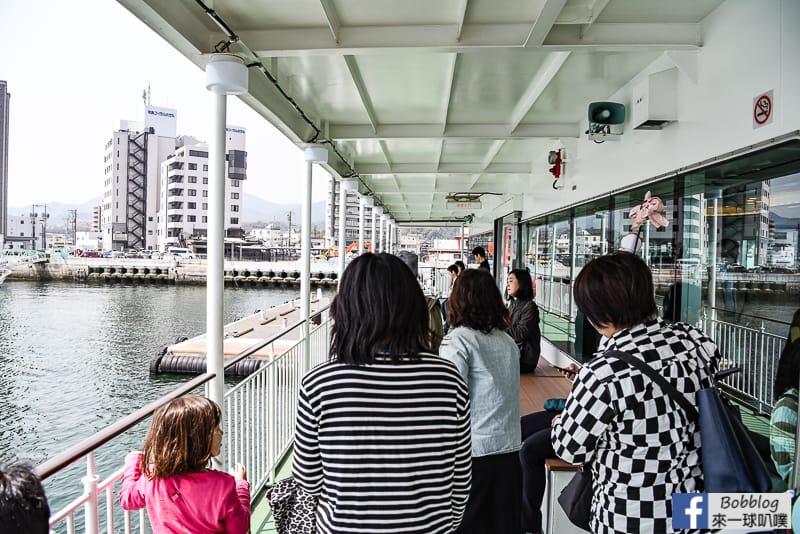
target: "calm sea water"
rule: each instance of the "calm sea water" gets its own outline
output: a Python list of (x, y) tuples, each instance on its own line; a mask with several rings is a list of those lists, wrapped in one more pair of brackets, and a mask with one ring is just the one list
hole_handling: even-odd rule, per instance
[[(6, 281), (0, 288), (0, 466), (19, 459), (37, 464), (164, 394), (192, 377), (188, 375), (150, 375), (148, 368), (151, 357), (163, 346), (174, 342), (179, 335), (191, 337), (205, 332), (205, 288), (143, 285), (85, 285), (56, 282)], [(262, 288), (226, 288), (224, 294), (224, 318), (226, 323), (298, 296), (298, 289)], [(146, 421), (123, 438), (102, 448), (96, 461), (100, 470), (117, 467), (126, 451), (140, 448), (147, 425)], [(76, 495), (74, 485), (68, 487), (64, 475), (46, 481), (48, 496), (54, 509)], [(86, 463), (80, 462), (70, 470), (78, 478)]]

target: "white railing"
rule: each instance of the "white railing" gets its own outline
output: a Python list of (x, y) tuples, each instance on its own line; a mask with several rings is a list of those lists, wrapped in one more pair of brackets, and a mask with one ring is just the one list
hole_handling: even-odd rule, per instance
[[(696, 326), (715, 342), (723, 358), (721, 368), (740, 367), (742, 372), (728, 376), (721, 385), (724, 390), (742, 403), (763, 414), (770, 413), (774, 404), (774, 379), (780, 355), (786, 342), (785, 337), (768, 332), (763, 320), (759, 328), (755, 328), (713, 318), (704, 306), (704, 311)], [(566, 300), (557, 286), (568, 286), (568, 284), (550, 283), (546, 280), (543, 286), (545, 295), (537, 294), (536, 300), (543, 313), (543, 320), (547, 321), (547, 314), (553, 314), (558, 318), (548, 326), (563, 331), (569, 338), (574, 330), (574, 317), (570, 317), (565, 306)], [(557, 324), (560, 320), (564, 323), (563, 328)]]
[[(304, 340), (298, 340), (296, 344), (246, 378), (225, 394), (226, 445), (225, 452), (228, 467), (242, 462), (247, 468), (251, 487), (251, 495), (255, 496), (267, 484), (273, 482), (278, 467), (293, 443), (296, 401), (304, 371)], [(327, 359), (329, 338), (328, 333), (329, 321), (326, 310), (318, 326), (310, 332), (310, 354), (312, 367)]]
[[(263, 487), (274, 480), (276, 469), (285, 456), (293, 441), (296, 400), (304, 370), (304, 350), (307, 340), (302, 339), (225, 393), (223, 410), (226, 423), (224, 457), (228, 468), (239, 462), (245, 464), (251, 484), (251, 495), (254, 499)], [(50, 522), (51, 532), (71, 534), (82, 532), (89, 534), (124, 532), (125, 534), (150, 532), (145, 510), (130, 512), (122, 510), (114, 493), (123, 473), (121, 458), (113, 460), (113, 472), (102, 480), (95, 465), (95, 453), (105, 444), (121, 436), (142, 421), (149, 418), (156, 409), (173, 399), (191, 393), (213, 378), (213, 374), (207, 373), (189, 381), (169, 394), (149, 404), (36, 467), (37, 474), (42, 478), (62, 473), (81, 458), (86, 460), (86, 474), (80, 479), (82, 494), (51, 515)], [(330, 319), (327, 308), (312, 318), (313, 327), (308, 341), (311, 367), (326, 360), (328, 355)], [(302, 321), (288, 328), (283, 335), (299, 327)], [(234, 358), (225, 367), (235, 364)], [(121, 526), (116, 522), (121, 516)]]
[(760, 328), (754, 328), (713, 318), (704, 311), (701, 328), (710, 337), (714, 340), (723, 359), (723, 367), (741, 367), (742, 371), (725, 379), (723, 387), (734, 396), (760, 413), (770, 413), (774, 404), (774, 380), (780, 355), (785, 343), (785, 338), (766, 331), (763, 321)]

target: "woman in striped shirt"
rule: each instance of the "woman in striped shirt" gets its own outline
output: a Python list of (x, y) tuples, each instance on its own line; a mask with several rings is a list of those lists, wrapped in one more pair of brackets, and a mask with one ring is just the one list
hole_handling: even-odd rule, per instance
[(426, 302), (412, 272), (399, 258), (386, 254), (364, 254), (353, 261), (343, 274), (338, 293), (331, 305), (332, 325), (329, 361), (311, 370), (302, 380), (298, 403), (293, 473), (300, 488), (319, 498), (316, 519), (319, 533), (452, 533), (459, 527), (469, 494), (471, 478), (469, 395), (455, 365), (430, 353), (430, 337)]

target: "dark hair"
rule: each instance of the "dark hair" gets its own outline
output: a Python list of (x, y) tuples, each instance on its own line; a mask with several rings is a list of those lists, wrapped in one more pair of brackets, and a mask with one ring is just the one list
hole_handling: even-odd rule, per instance
[(175, 475), (203, 471), (211, 458), (213, 434), (220, 425), (221, 417), (220, 407), (213, 400), (200, 396), (186, 396), (174, 399), (156, 411), (143, 446), (141, 465), (142, 473), (151, 478), (156, 477), (165, 478)]
[(335, 362), (357, 365), (374, 363), (376, 354), (385, 353), (396, 363), (403, 357), (417, 358), (420, 352), (431, 351), (431, 334), (429, 326), (429, 314), (424, 295), (411, 270), (397, 257), (386, 253), (376, 254), (366, 253), (353, 260), (345, 270), (340, 281), (338, 292), (331, 303), (330, 312), (333, 322), (330, 337), (330, 359)]
[(486, 257), (486, 253), (484, 248), (481, 246), (477, 246), (473, 248), (472, 253), (474, 255), (479, 255), (483, 257)]
[(466, 267), (463, 261), (459, 260), (457, 261), (456, 262), (455, 260), (454, 265), (458, 266), (459, 274), (465, 271), (466, 269)]
[(531, 276), (527, 269), (515, 269), (509, 272), (509, 276), (514, 275), (518, 283), (519, 287), (517, 294), (513, 297), (519, 300), (529, 300), (533, 299), (533, 284)]
[(619, 329), (623, 329), (655, 319), (657, 314), (651, 271), (639, 256), (626, 252), (618, 252), (613, 254), (599, 257), (588, 263), (577, 276), (574, 283), (574, 294), (576, 305), (595, 327), (604, 327), (612, 324)]
[(459, 273), (459, 269), (457, 265), (455, 264), (451, 264), (451, 265), (447, 267), (447, 271), (450, 272), (457, 274)]
[(18, 464), (10, 466), (4, 470), (0, 469), (0, 527), (3, 533), (12, 534), (47, 534), (49, 530), (49, 524), (50, 510), (44, 490), (39, 479), (29, 465)]
[(511, 321), (508, 310), (503, 303), (502, 297), (490, 273), (486, 270), (470, 269), (463, 273), (454, 287), (448, 300), (448, 324), (454, 327), (465, 326), (488, 334), (494, 327), (505, 331), (510, 327)]

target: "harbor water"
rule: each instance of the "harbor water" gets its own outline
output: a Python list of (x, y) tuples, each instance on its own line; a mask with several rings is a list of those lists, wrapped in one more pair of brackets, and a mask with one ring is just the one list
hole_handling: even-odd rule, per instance
[[(112, 285), (91, 285), (50, 282), (6, 281), (0, 288), (0, 458), (0, 465), (19, 460), (37, 464), (164, 394), (192, 377), (185, 375), (150, 375), (148, 367), (151, 356), (180, 336), (192, 337), (205, 331), (205, 288), (194, 286)], [(254, 312), (299, 297), (298, 289), (266, 288), (226, 288), (224, 294), (224, 321), (228, 323)], [(105, 475), (120, 465), (125, 452), (139, 447), (148, 425), (146, 421), (123, 438), (103, 447), (97, 458), (98, 469)], [(80, 488), (64, 486), (64, 475), (47, 480), (46, 488), (54, 510), (80, 493)], [(84, 462), (78, 462), (73, 469), (85, 469)], [(227, 379), (228, 386), (236, 383), (236, 379)]]

